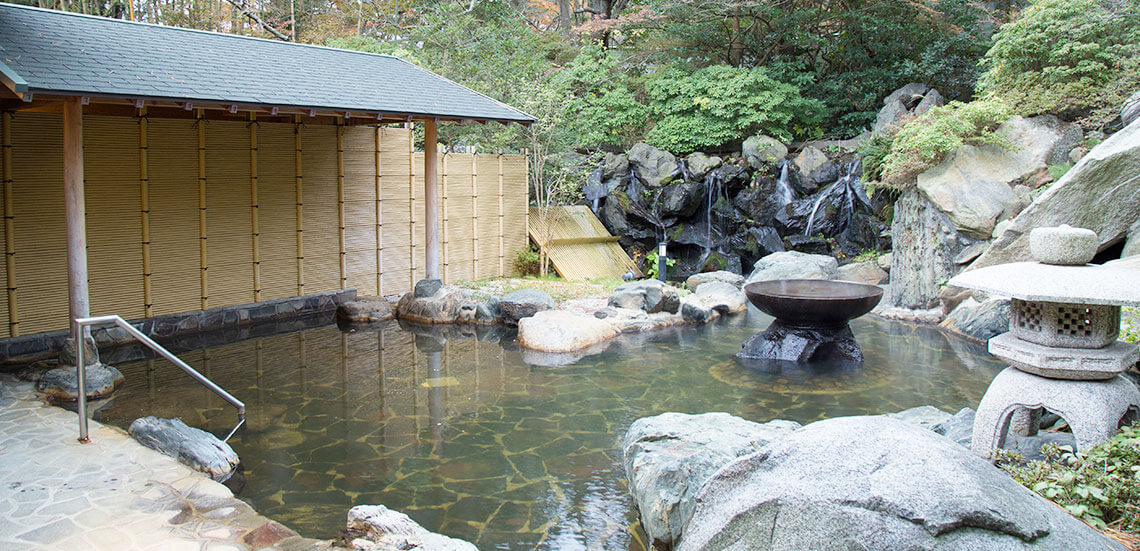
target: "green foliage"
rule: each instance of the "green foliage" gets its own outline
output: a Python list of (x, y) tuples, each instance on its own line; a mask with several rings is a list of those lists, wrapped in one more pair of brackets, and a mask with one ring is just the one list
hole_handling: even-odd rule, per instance
[(602, 49), (594, 44), (585, 47), (575, 59), (558, 73), (556, 78), (569, 96), (565, 109), (571, 116), (566, 117), (565, 130), (575, 136), (575, 146), (593, 148), (607, 146), (624, 148), (632, 144), (642, 131), (648, 120), (648, 107), (638, 100), (619, 62), (619, 57), (615, 51)]
[(519, 275), (524, 276), (540, 276), (541, 260), (539, 251), (526, 247), (515, 250), (516, 257), (514, 261), (514, 265)]
[(862, 251), (851, 260), (855, 263), (876, 260), (885, 254), (886, 252), (872, 249)]
[(1047, 169), (1054, 181), (1058, 180), (1071, 169), (1073, 165), (1070, 163), (1065, 162), (1063, 163), (1059, 163), (1048, 165)]
[(1136, 343), (1140, 343), (1140, 308), (1122, 307), (1122, 322), (1119, 338), (1125, 342)]
[(978, 92), (1004, 97), (1021, 114), (1053, 113), (1072, 120), (1080, 119), (1086, 127), (1098, 127), (1112, 119), (1123, 100), (1140, 85), (1140, 17), (1134, 16), (1140, 9), (1140, 0), (1036, 0), (1013, 21), (1001, 27), (983, 61), (987, 71), (979, 82)]
[(1017, 481), (1057, 504), (1075, 516), (1100, 529), (1110, 527), (1127, 532), (1140, 532), (1140, 425), (1123, 428), (1109, 440), (1082, 453), (1072, 453), (1071, 449), (1049, 445), (1044, 448), (1046, 460), (1023, 463), (1017, 454), (1006, 452), (999, 454), (1000, 467)]
[[(886, 155), (872, 161), (873, 172), (886, 187), (901, 189), (911, 185), (916, 175), (940, 163), (948, 153), (966, 144), (974, 145), (991, 144), (1007, 148), (1012, 147), (1004, 137), (994, 132), (999, 125), (1011, 116), (1010, 108), (1003, 102), (991, 98), (968, 103), (952, 102), (944, 106), (935, 108), (902, 126), (892, 138), (889, 151)], [(876, 154), (881, 154), (882, 143), (874, 147), (881, 149)]]
[(691, 71), (674, 67), (657, 74), (646, 84), (651, 117), (656, 123), (645, 136), (650, 144), (674, 153), (682, 154), (708, 147), (715, 147), (743, 139), (752, 134), (763, 133), (788, 141), (794, 136), (817, 136), (822, 104), (802, 96), (797, 87), (775, 80), (763, 68), (739, 69), (723, 65), (715, 65)]
[[(656, 250), (649, 252), (646, 256), (646, 267), (645, 274), (647, 278), (654, 279), (658, 277), (658, 272), (659, 256), (658, 252)], [(667, 268), (673, 267), (677, 263), (676, 258), (666, 257), (665, 263)]]

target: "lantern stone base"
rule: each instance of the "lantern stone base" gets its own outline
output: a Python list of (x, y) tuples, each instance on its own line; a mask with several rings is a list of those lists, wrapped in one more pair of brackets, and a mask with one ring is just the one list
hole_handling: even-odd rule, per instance
[(1014, 415), (1034, 417), (1043, 408), (1061, 416), (1071, 427), (1079, 450), (1085, 450), (1112, 437), (1122, 424), (1140, 418), (1140, 390), (1129, 380), (1120, 375), (1106, 380), (1068, 380), (1052, 379), (1027, 373), (1010, 366), (996, 376), (981, 401), (974, 422), (972, 440), (972, 452), (988, 460), (993, 450), (1002, 449)]
[(1140, 357), (1140, 349), (1137, 345), (1118, 340), (1104, 348), (1060, 348), (1033, 343), (1020, 339), (1011, 332), (991, 338), (988, 345), (989, 352), (995, 356), (1008, 362), (1019, 370), (1049, 378), (1077, 380), (1104, 380), (1113, 378), (1135, 364)]

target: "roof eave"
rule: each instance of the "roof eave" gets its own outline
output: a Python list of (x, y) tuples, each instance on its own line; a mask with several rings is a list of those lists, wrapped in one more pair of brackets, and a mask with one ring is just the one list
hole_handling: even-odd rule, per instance
[(29, 92), (29, 84), (22, 77), (6, 64), (0, 61), (0, 81), (14, 93), (22, 98)]

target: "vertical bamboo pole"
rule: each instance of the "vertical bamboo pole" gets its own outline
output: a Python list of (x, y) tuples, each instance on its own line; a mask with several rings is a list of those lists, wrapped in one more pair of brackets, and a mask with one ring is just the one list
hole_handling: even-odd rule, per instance
[(344, 160), (344, 127), (342, 118), (338, 117), (336, 129), (336, 144), (337, 150), (336, 155), (338, 222), (338, 239), (340, 282), (340, 288), (345, 290), (347, 283), (347, 262), (345, 246), (345, 228)]
[(498, 276), (503, 278), (505, 274), (504, 267), (504, 234), (503, 183), (504, 179), (503, 174), (503, 152), (500, 150), (497, 157), (498, 198), (498, 243), (499, 255)]
[(300, 115), (294, 115), (295, 176), (295, 197), (296, 237), (297, 287), (297, 296), (305, 295), (304, 268), (304, 245), (303, 232), (304, 228), (303, 217), (303, 191), (302, 140)]
[(207, 212), (206, 193), (207, 189), (206, 166), (206, 133), (204, 111), (200, 108), (197, 112), (198, 163), (199, 227), (200, 278), (201, 296), (201, 310), (209, 309), (208, 265), (207, 242)]
[(472, 246), (473, 252), (472, 269), (472, 280), (476, 280), (480, 279), (479, 268), (479, 248), (478, 225), (479, 214), (478, 203), (478, 187), (477, 154), (472, 153)]
[[(529, 149), (523, 149), (524, 165), (524, 237), (523, 244), (524, 248), (529, 246), (528, 237), (530, 232), (529, 227), (530, 212), (529, 211), (529, 192), (530, 188), (529, 183)], [(546, 266), (545, 243), (539, 243), (540, 263), (540, 274), (546, 276)], [(538, 206), (542, 209), (542, 204)], [(543, 233), (547, 232), (544, 228)]]
[(146, 107), (145, 106), (138, 109), (139, 139), (139, 173), (140, 195), (141, 247), (142, 256), (144, 317), (152, 317), (152, 300), (150, 252), (151, 241), (150, 236), (149, 198), (148, 133), (148, 123)]
[[(90, 317), (90, 307), (88, 283), (83, 154), (83, 135), (82, 106), (78, 98), (63, 102), (63, 147), (65, 202), (67, 229), (66, 237), (69, 292), (69, 310), (70, 320)], [(73, 333), (72, 338), (76, 339), (77, 346), (82, 346), (82, 336)], [(69, 323), (73, 328), (79, 326)]]
[(258, 177), (258, 153), (256, 112), (249, 112), (249, 145), (251, 229), (253, 287), (253, 302), (261, 302), (260, 243), (259, 218)]
[(440, 279), (439, 246), (439, 177), (438, 134), (437, 121), (433, 119), (426, 119), (425, 124), (425, 148), (424, 165), (425, 211), (426, 239), (425, 244), (426, 278), (433, 279)]
[(409, 252), (410, 256), (409, 261), (409, 265), (410, 285), (414, 286), (416, 282), (416, 257), (415, 250), (416, 244), (415, 225), (416, 221), (415, 196), (415, 187), (414, 182), (416, 171), (414, 141), (414, 128), (411, 122), (406, 125), (408, 132), (409, 156), (409, 176), (408, 180), (409, 196)]
[(15, 337), (19, 336), (18, 280), (16, 274), (16, 251), (14, 229), (14, 221), (12, 153), (12, 113), (3, 111), (0, 115), (0, 146), (2, 146), (2, 175), (4, 210), (5, 249), (6, 283), (8, 306), (8, 315), (9, 337)]
[(374, 158), (375, 176), (376, 211), (376, 260), (377, 264), (376, 281), (377, 296), (384, 296), (383, 281), (383, 219), (382, 196), (382, 130), (379, 126), (375, 128), (375, 154)]
[(442, 189), (441, 210), (442, 208), (442, 254), (443, 258), (442, 279), (443, 283), (451, 283), (449, 259), (449, 217), (447, 205), (448, 203), (448, 189), (449, 185), (448, 172), (448, 163), (451, 153), (445, 153), (442, 157), (442, 171), (441, 175)]

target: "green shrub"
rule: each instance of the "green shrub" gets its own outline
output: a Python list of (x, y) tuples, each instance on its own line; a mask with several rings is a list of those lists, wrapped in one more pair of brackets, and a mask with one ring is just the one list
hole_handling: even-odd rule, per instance
[(1019, 114), (1053, 113), (1070, 120), (1079, 120), (1087, 127), (1098, 127), (1112, 119), (1123, 100), (1140, 86), (1140, 18), (1133, 15), (1140, 11), (1140, 0), (1036, 0), (1013, 21), (1001, 27), (983, 61), (987, 71), (979, 81), (978, 92), (1000, 96), (1012, 105)]
[[(1003, 102), (993, 99), (984, 99), (968, 103), (952, 102), (944, 106), (934, 108), (899, 128), (891, 140), (889, 151), (879, 160), (872, 160), (872, 166), (882, 183), (889, 188), (902, 189), (910, 185), (918, 174), (940, 163), (947, 154), (964, 145), (993, 144), (1008, 148), (1012, 147), (1004, 137), (994, 132), (997, 127), (1011, 116), (1010, 108)], [(875, 145), (872, 141), (872, 147), (883, 148), (882, 144)]]
[(538, 276), (540, 273), (541, 261), (540, 252), (529, 247), (515, 250), (516, 256), (514, 263), (516, 269), (519, 275), (524, 276)]
[(763, 68), (741, 69), (716, 64), (692, 72), (675, 67), (658, 74), (646, 84), (651, 116), (656, 123), (646, 136), (646, 141), (654, 146), (679, 154), (741, 141), (754, 133), (764, 133), (785, 141), (795, 136), (816, 136), (823, 109), (821, 102), (803, 97), (797, 87), (774, 79)]
[(1109, 527), (1126, 532), (1140, 532), (1140, 425), (1122, 428), (1116, 436), (1084, 453), (1073, 453), (1069, 450), (1053, 445), (1045, 445), (1046, 460), (1022, 463), (1016, 454), (1005, 452), (999, 454), (1001, 468), (1020, 483), (1057, 504), (1072, 514), (1099, 529)]
[(604, 50), (596, 45), (585, 46), (577, 57), (556, 75), (555, 79), (571, 95), (564, 108), (567, 115), (564, 119), (565, 130), (575, 137), (575, 146), (592, 148), (606, 146), (625, 148), (638, 138), (648, 119), (648, 107), (638, 100), (619, 62), (619, 55), (613, 50)]
[[(658, 276), (659, 253), (655, 250), (650, 252), (646, 256), (646, 267), (645, 274), (648, 279), (656, 279)], [(673, 267), (677, 262), (676, 258), (666, 257), (666, 267), (669, 268)]]

